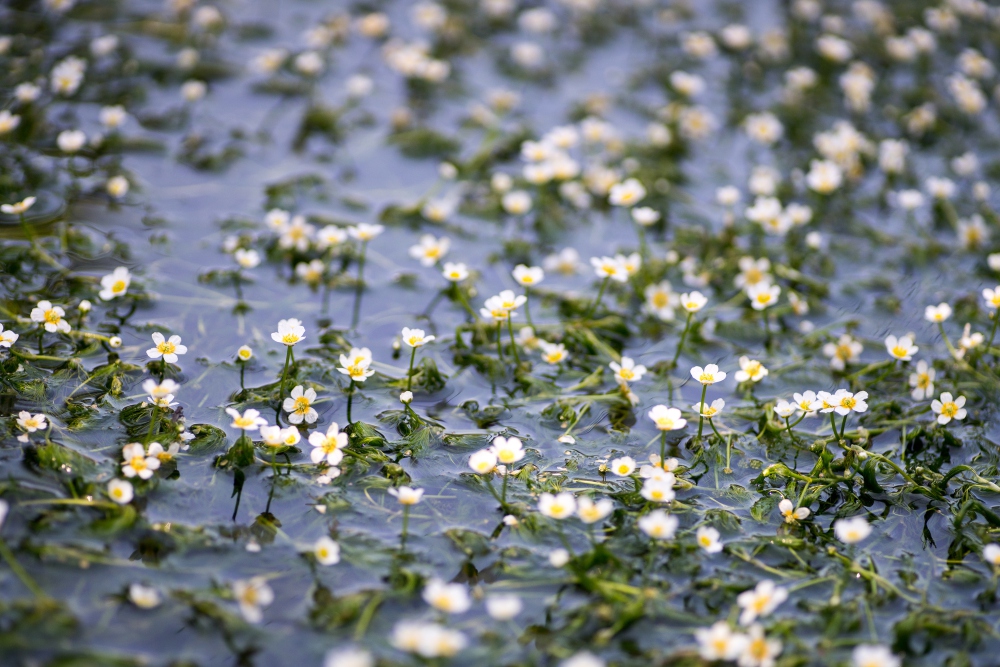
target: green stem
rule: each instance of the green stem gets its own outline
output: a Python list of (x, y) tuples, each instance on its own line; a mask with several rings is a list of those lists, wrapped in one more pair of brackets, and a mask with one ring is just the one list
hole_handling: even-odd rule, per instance
[(499, 360), (503, 363), (504, 361), (504, 356), (502, 350), (502, 321), (497, 321), (497, 347)]
[(506, 498), (508, 482), (509, 470), (505, 468), (505, 471), (503, 477), (501, 495), (501, 502), (505, 507), (506, 503)]
[(509, 312), (507, 319), (508, 328), (510, 339), (515, 360), (515, 368), (519, 368), (520, 364), (519, 355), (514, 335), (512, 323), (512, 313)]
[(151, 441), (152, 437), (154, 436), (158, 421), (159, 413), (159, 405), (154, 403), (150, 421), (149, 429), (147, 435), (147, 442)]
[(699, 426), (698, 433), (697, 437), (700, 443), (702, 437), (704, 417), (703, 414), (707, 391), (707, 384), (703, 384), (700, 404), (699, 409)]
[(347, 419), (349, 424), (353, 423), (351, 415), (353, 395), (354, 395), (355, 385), (353, 377), (350, 382), (348, 397), (347, 410)]
[(688, 312), (684, 329), (683, 328), (682, 334), (677, 346), (674, 357), (671, 363), (671, 368), (676, 368), (684, 343), (688, 334), (694, 312)]
[(0, 555), (21, 582), (38, 598), (47, 598), (44, 592), (16, 560), (13, 554), (2, 539), (0, 539)]
[(526, 300), (524, 305), (525, 307), (525, 314), (528, 325), (533, 327), (532, 317), (531, 319), (529, 304), (530, 304), (530, 296), (529, 292), (527, 288), (525, 288), (525, 292)]
[(588, 310), (585, 319), (590, 320), (593, 316), (600, 303), (610, 278), (610, 276), (605, 277), (600, 286), (599, 291), (594, 301)]
[(412, 386), (412, 381), (413, 369), (417, 347), (413, 345), (411, 352), (411, 354), (407, 376), (407, 382), (406, 387), (407, 391), (410, 391)]
[(666, 430), (661, 431), (660, 444), (660, 467), (663, 467), (665, 461), (666, 445)]
[(286, 346), (286, 356), (283, 368), (279, 389), (279, 396), (278, 401), (280, 410), (280, 405), (284, 397), (284, 391), (286, 383), (287, 374), (292, 354), (292, 346)]
[(408, 527), (410, 507), (409, 505), (404, 505), (403, 508), (402, 531), (401, 536), (401, 549), (405, 549), (406, 542), (408, 531)]

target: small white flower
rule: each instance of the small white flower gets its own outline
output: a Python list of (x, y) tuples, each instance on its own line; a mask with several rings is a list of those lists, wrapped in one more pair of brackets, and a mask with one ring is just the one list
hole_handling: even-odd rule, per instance
[(847, 364), (857, 362), (860, 354), (863, 350), (863, 345), (848, 334), (842, 334), (836, 343), (828, 343), (824, 345), (823, 350), (824, 355), (830, 358), (830, 365), (834, 370), (843, 371)]
[(691, 406), (695, 413), (704, 418), (711, 419), (719, 414), (725, 408), (725, 400), (720, 398), (721, 399), (716, 399), (709, 405), (699, 403)]
[(726, 378), (727, 374), (719, 370), (718, 366), (714, 364), (709, 364), (704, 367), (698, 366), (691, 368), (691, 376), (697, 381), (704, 385), (711, 385), (722, 381)]
[(621, 477), (626, 477), (632, 474), (636, 467), (636, 461), (631, 457), (626, 456), (613, 459), (608, 466), (609, 470), (614, 474)]
[(505, 595), (492, 595), (486, 598), (486, 609), (491, 618), (498, 621), (503, 621), (510, 620), (517, 616), (521, 611), (523, 607), (521, 600), (518, 596), (510, 594)]
[(568, 492), (561, 492), (558, 494), (544, 493), (539, 497), (538, 508), (539, 512), (545, 516), (556, 519), (564, 519), (572, 516), (576, 509), (577, 504), (574, 495)]
[(644, 482), (640, 492), (643, 498), (652, 502), (667, 503), (672, 501), (676, 495), (673, 489), (674, 483), (674, 475), (669, 473), (663, 476), (647, 478)]
[(615, 372), (616, 381), (620, 384), (624, 384), (639, 381), (646, 372), (646, 367), (642, 365), (636, 365), (633, 359), (626, 357), (622, 357), (620, 364), (613, 361), (609, 363), (610, 368)]
[(669, 407), (661, 404), (655, 406), (647, 413), (649, 418), (653, 421), (659, 431), (664, 431), (678, 430), (685, 427), (687, 422), (682, 418), (680, 409)]
[(402, 330), (401, 334), (403, 342), (407, 345), (414, 348), (422, 346), (436, 339), (434, 335), (425, 335), (424, 330), (418, 329), (411, 329), (405, 326)]
[(499, 436), (493, 440), (489, 449), (495, 456), (498, 462), (507, 466), (520, 461), (524, 457), (526, 453), (523, 447), (521, 440), (516, 437), (507, 438)]
[(65, 315), (64, 309), (59, 306), (53, 306), (48, 300), (43, 300), (38, 302), (37, 306), (30, 311), (30, 319), (35, 322), (41, 323), (44, 329), (48, 332), (52, 333), (56, 332), (67, 333), (71, 330), (69, 323), (64, 319)]
[(490, 449), (483, 449), (472, 454), (469, 460), (469, 465), (472, 470), (479, 474), (486, 474), (490, 473), (496, 468), (498, 460), (495, 454)]
[(693, 292), (682, 294), (680, 298), (680, 304), (687, 312), (692, 313), (700, 311), (707, 303), (708, 299), (698, 291), (693, 291)]
[(861, 644), (856, 646), (852, 654), (852, 659), (853, 667), (901, 667), (902, 663), (901, 659), (893, 654), (888, 647), (880, 645)]
[(612, 500), (605, 498), (595, 502), (590, 498), (586, 496), (582, 496), (577, 503), (577, 513), (579, 518), (586, 524), (591, 524), (602, 520), (610, 515), (614, 508), (614, 504)]
[(717, 553), (721, 551), (723, 546), (720, 540), (720, 532), (713, 527), (707, 526), (700, 526), (696, 532), (696, 541), (699, 547), (703, 549), (706, 553)]
[(340, 546), (332, 539), (328, 536), (322, 536), (315, 544), (312, 549), (313, 554), (319, 564), (324, 566), (336, 564), (340, 561)]
[(740, 370), (734, 374), (735, 379), (740, 383), (747, 382), (758, 382), (768, 375), (768, 369), (764, 367), (762, 363), (756, 360), (752, 360), (745, 356), (741, 356), (739, 359)]
[(264, 577), (254, 577), (248, 580), (240, 580), (232, 582), (232, 590), (242, 615), (247, 622), (255, 624), (263, 620), (262, 608), (268, 606), (273, 602), (274, 594)]
[(908, 336), (897, 337), (893, 335), (889, 335), (885, 340), (886, 347), (889, 355), (895, 359), (908, 362), (919, 349), (917, 346), (913, 345), (912, 339)]
[(443, 258), (447, 253), (450, 247), (450, 240), (445, 237), (439, 239), (430, 234), (421, 236), (419, 244), (412, 246), (409, 250), (410, 256), (420, 261), (421, 265), (428, 267), (433, 266)]
[(181, 337), (177, 335), (172, 335), (169, 339), (165, 339), (162, 333), (155, 331), (152, 335), (152, 340), (155, 346), (146, 351), (147, 355), (150, 359), (162, 359), (167, 363), (175, 364), (178, 360), (178, 355), (187, 353), (187, 347), (181, 344)]
[(781, 293), (781, 288), (776, 285), (772, 285), (765, 283), (758, 283), (747, 288), (747, 295), (750, 300), (752, 308), (755, 310), (761, 311), (777, 303), (779, 297)]
[(661, 540), (671, 539), (674, 535), (679, 525), (679, 520), (674, 516), (669, 514), (663, 510), (657, 509), (644, 516), (640, 517), (637, 523), (640, 530), (654, 539)]
[(289, 397), (284, 399), (282, 407), (284, 411), (289, 413), (288, 418), (289, 422), (296, 425), (304, 422), (308, 424), (315, 423), (318, 418), (318, 412), (312, 407), (312, 403), (315, 402), (317, 396), (315, 390), (308, 388), (304, 390), (302, 385), (297, 385), (292, 390)]
[(17, 422), (19, 427), (28, 433), (33, 433), (37, 431), (45, 430), (48, 426), (47, 419), (45, 415), (41, 413), (37, 413), (33, 415), (27, 411), (20, 411), (18, 415)]
[(444, 267), (442, 273), (445, 279), (451, 282), (461, 282), (469, 277), (469, 272), (465, 264), (461, 263), (451, 263), (449, 262), (444, 264)]
[(936, 306), (930, 305), (925, 308), (925, 319), (931, 322), (939, 323), (949, 319), (952, 313), (952, 309), (949, 304), (943, 302)]
[(936, 422), (941, 425), (945, 425), (954, 419), (961, 420), (967, 416), (967, 411), (964, 407), (967, 398), (963, 396), (954, 397), (950, 392), (943, 392), (938, 399), (933, 400), (931, 404), (932, 411), (937, 415)]
[(869, 522), (862, 516), (854, 517), (836, 520), (833, 524), (834, 533), (837, 539), (846, 544), (856, 544), (866, 539), (872, 533), (872, 528)]
[(134, 490), (132, 484), (126, 480), (116, 479), (112, 479), (108, 484), (107, 489), (108, 495), (113, 502), (124, 505), (130, 502), (134, 496)]
[(747, 641), (745, 635), (734, 633), (726, 621), (718, 621), (709, 628), (695, 630), (695, 637), (699, 645), (699, 654), (705, 661), (735, 661), (744, 650)]
[(160, 459), (154, 454), (152, 444), (156, 444), (162, 452), (162, 447), (157, 443), (152, 443), (148, 453), (141, 443), (133, 443), (123, 447), (123, 454), (122, 473), (129, 478), (137, 476), (143, 479), (150, 479), (161, 464)]
[(757, 619), (768, 616), (783, 602), (788, 598), (788, 590), (778, 586), (771, 580), (763, 580), (758, 583), (754, 589), (745, 591), (737, 597), (737, 604), (743, 609), (738, 621), (742, 625), (748, 625)]
[(259, 411), (255, 409), (247, 409), (242, 415), (235, 408), (227, 408), (226, 413), (230, 415), (233, 420), (230, 427), (247, 431), (256, 431), (261, 426), (267, 423), (265, 419), (261, 417)]
[(422, 596), (427, 603), (438, 610), (453, 614), (463, 613), (471, 606), (471, 602), (466, 585), (456, 583), (446, 583), (439, 579), (431, 579), (424, 589)]
[(398, 487), (392, 487), (388, 489), (388, 493), (396, 497), (399, 504), (408, 506), (418, 504), (421, 500), (424, 493), (424, 489), (410, 487), (405, 485)]
[(340, 432), (338, 423), (331, 423), (326, 432), (315, 431), (309, 435), (308, 443), (313, 447), (310, 457), (313, 463), (318, 464), (325, 461), (329, 466), (337, 466), (343, 458), (343, 450), (348, 444), (348, 433)]
[(536, 285), (542, 282), (544, 278), (544, 270), (540, 267), (529, 267), (522, 264), (515, 267), (512, 273), (514, 279), (521, 285), (525, 287)]
[(162, 599), (160, 593), (154, 587), (148, 587), (138, 583), (134, 583), (130, 585), (128, 595), (130, 601), (136, 606), (142, 609), (151, 609), (161, 605)]
[(810, 509), (806, 507), (800, 507), (796, 508), (791, 500), (785, 498), (779, 503), (778, 508), (786, 523), (794, 523), (806, 519), (811, 513)]

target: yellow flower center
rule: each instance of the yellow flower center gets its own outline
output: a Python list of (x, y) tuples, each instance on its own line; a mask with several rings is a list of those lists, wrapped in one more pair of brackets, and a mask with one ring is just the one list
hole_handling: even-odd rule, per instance
[(145, 459), (143, 456), (134, 456), (129, 463), (133, 469), (138, 472), (143, 470), (147, 467)]
[(53, 309), (45, 311), (44, 318), (47, 323), (56, 324), (60, 323), (61, 317), (58, 312)]
[(295, 399), (295, 407), (294, 412), (300, 414), (304, 414), (308, 412), (310, 408), (310, 403), (309, 399), (304, 396)]
[(126, 287), (126, 283), (122, 280), (117, 280), (119, 281), (114, 282), (111, 288), (112, 293), (117, 293), (125, 291)]
[(751, 378), (758, 374), (762, 367), (760, 361), (752, 361), (747, 364), (744, 370)]
[(620, 377), (624, 380), (632, 380), (635, 376), (634, 372), (630, 369), (626, 368), (622, 368), (619, 372)]
[(836, 356), (844, 360), (849, 359), (852, 355), (852, 350), (850, 344), (841, 344), (837, 346)]
[(759, 283), (763, 278), (763, 273), (758, 269), (754, 267), (744, 272), (744, 278), (746, 283), (751, 285)]
[(704, 372), (699, 375), (699, 382), (705, 384), (709, 384), (714, 383), (714, 375), (710, 373)]
[(296, 334), (292, 333), (287, 333), (282, 336), (282, 342), (287, 345), (293, 344), (298, 342), (299, 338)]
[(667, 292), (657, 292), (653, 294), (651, 301), (656, 308), (662, 308), (669, 304), (669, 298)]
[(917, 382), (917, 388), (925, 389), (929, 387), (931, 383), (931, 380), (929, 374), (923, 373), (918, 375)]
[(891, 351), (893, 356), (898, 357), (903, 357), (908, 355), (908, 349), (903, 347), (899, 345), (894, 346)]
[(856, 400), (852, 397), (846, 397), (841, 400), (841, 406), (846, 408), (853, 409), (856, 404)]
[(620, 464), (619, 469), (618, 468), (619, 474), (624, 475), (628, 474), (630, 471), (629, 466), (625, 464)]
[(956, 403), (952, 402), (948, 402), (943, 404), (940, 413), (948, 417), (954, 417), (958, 410), (959, 409)]
[(756, 638), (751, 640), (748, 649), (750, 654), (756, 659), (761, 660), (768, 656), (767, 642), (762, 638)]

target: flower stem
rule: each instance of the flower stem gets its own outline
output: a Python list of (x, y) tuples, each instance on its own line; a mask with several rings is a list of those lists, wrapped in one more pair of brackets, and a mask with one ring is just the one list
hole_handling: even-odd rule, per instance
[(501, 362), (504, 363), (504, 356), (502, 350), (502, 321), (497, 321), (497, 344), (498, 356)]
[(352, 403), (355, 387), (355, 383), (352, 377), (350, 383), (348, 396), (347, 411), (347, 419), (349, 424), (353, 423), (351, 415)]
[(417, 347), (413, 345), (411, 352), (411, 354), (407, 376), (406, 390), (410, 392), (412, 385), (412, 381), (413, 369)]
[(594, 301), (588, 310), (585, 319), (590, 320), (593, 316), (600, 303), (611, 276), (606, 276), (602, 282), (597, 295)]
[(286, 346), (286, 355), (279, 387), (279, 396), (278, 400), (279, 406), (284, 397), (284, 389), (286, 382), (287, 374), (292, 354), (292, 346)]
[(528, 325), (533, 327), (532, 317), (531, 319), (529, 304), (530, 306), (530, 293), (526, 287), (525, 292), (526, 299), (524, 304), (525, 308), (525, 314)]
[(408, 531), (408, 526), (410, 509), (410, 505), (403, 505), (403, 513), (401, 537), (401, 549), (405, 549), (406, 542)]
[(511, 313), (508, 313), (507, 322), (508, 326), (508, 330), (511, 342), (516, 368), (520, 366), (519, 354), (515, 340), (513, 330)]
[(707, 391), (707, 384), (703, 384), (700, 404), (699, 409), (699, 427), (697, 437), (700, 442), (702, 437), (704, 418), (703, 414), (705, 407), (705, 403)]
[(508, 482), (509, 470), (505, 470), (503, 477), (501, 495), (501, 502), (503, 506), (506, 506), (506, 498)]
[(660, 444), (660, 468), (664, 465), (666, 449), (666, 430), (661, 431)]
[(154, 435), (156, 427), (158, 422), (159, 412), (159, 405), (154, 403), (150, 421), (150, 424), (147, 436), (147, 441), (150, 441)]
[(693, 312), (688, 312), (684, 329), (683, 328), (682, 334), (677, 346), (674, 357), (671, 363), (671, 368), (675, 368), (676, 366), (689, 330), (693, 316)]
[(17, 577), (36, 597), (41, 598), (47, 597), (44, 592), (16, 560), (13, 553), (9, 549), (4, 541), (0, 538), (0, 555)]

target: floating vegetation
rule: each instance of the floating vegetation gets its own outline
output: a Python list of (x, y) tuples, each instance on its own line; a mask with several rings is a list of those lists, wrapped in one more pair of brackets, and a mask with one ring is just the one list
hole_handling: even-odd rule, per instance
[(741, 667), (987, 665), (1000, 646), (995, 616), (1000, 565), (1000, 495), (995, 397), (1000, 389), (1000, 218), (997, 213), (1000, 10), (980, 0), (809, 0), (699, 3), (680, 0), (456, 0), (370, 3), (12, 0), (0, 9), (0, 664), (21, 665), (558, 665), (562, 667), (735, 664)]

